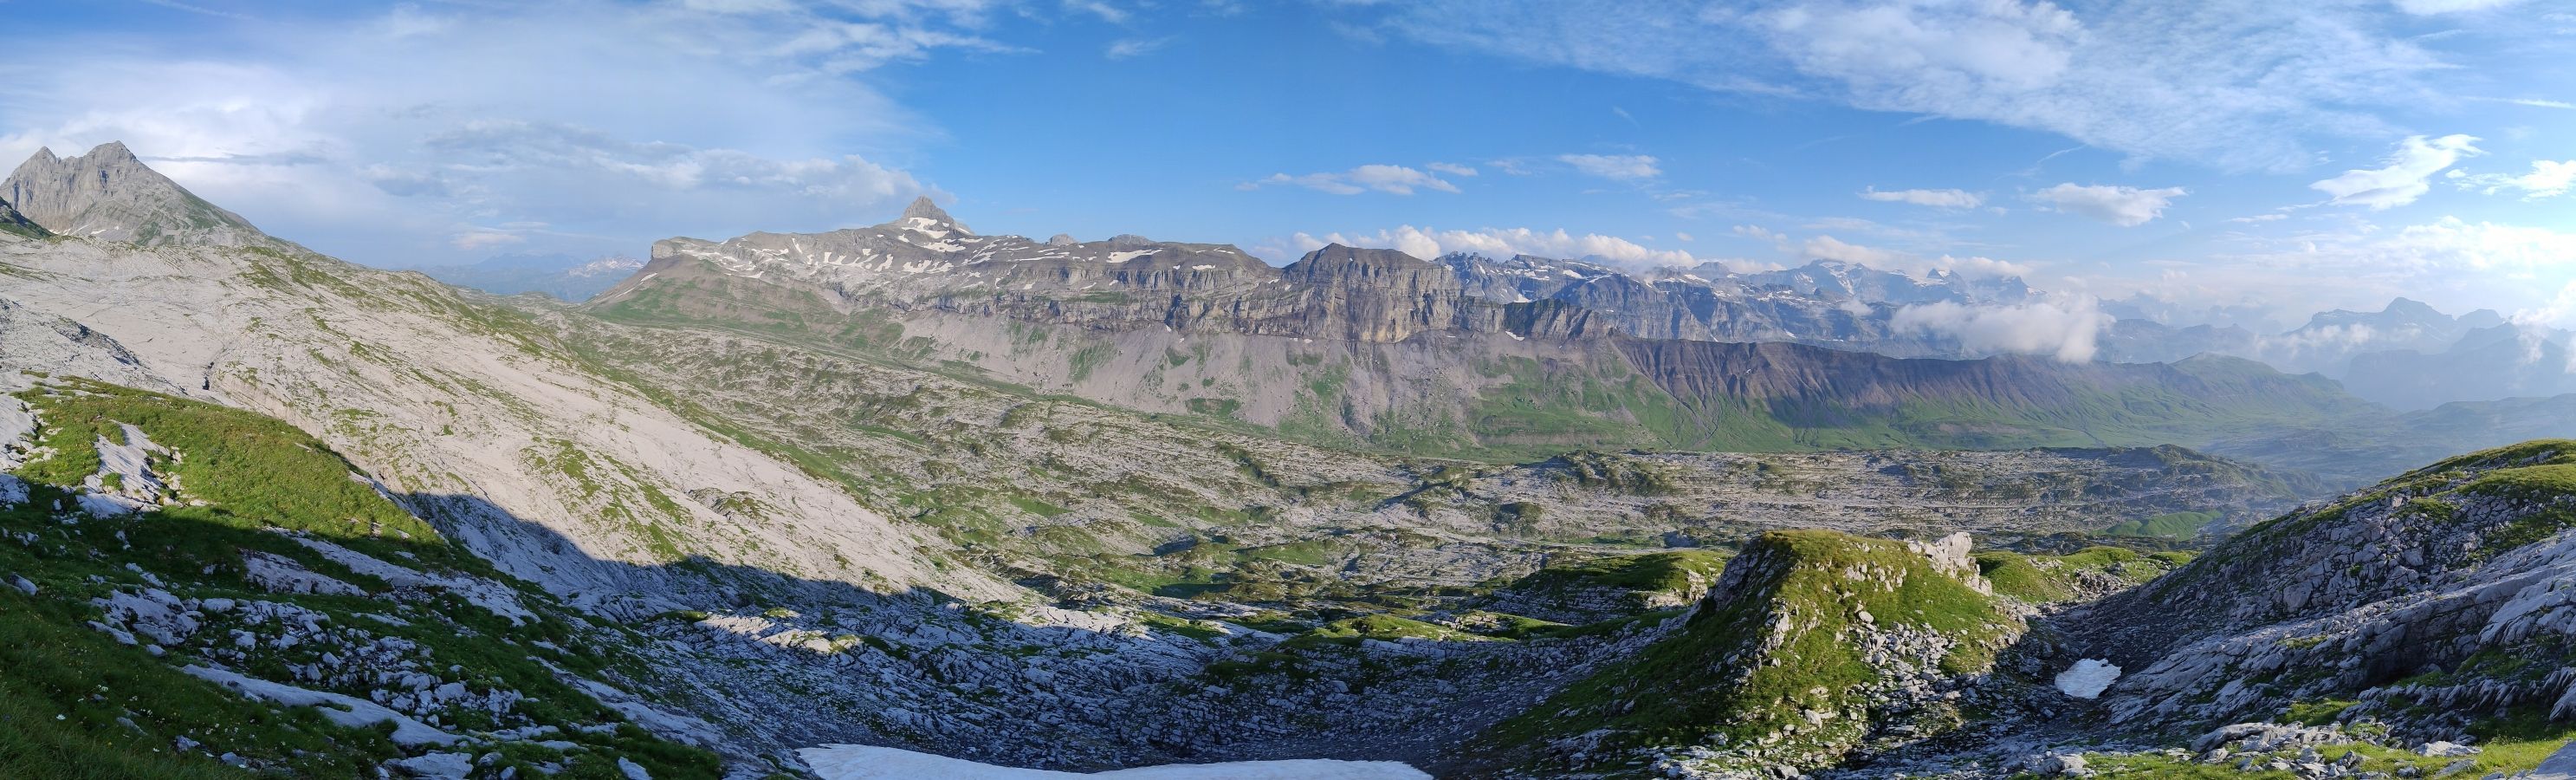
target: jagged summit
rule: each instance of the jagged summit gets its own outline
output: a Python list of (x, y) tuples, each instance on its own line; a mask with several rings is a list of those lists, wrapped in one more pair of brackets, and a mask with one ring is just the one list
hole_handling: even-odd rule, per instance
[(911, 226), (933, 229), (947, 229), (972, 236), (973, 231), (957, 221), (937, 205), (927, 196), (920, 196), (910, 203), (902, 213), (899, 222), (908, 223), (913, 220), (926, 220), (928, 224)]
[(14, 205), (17, 212), (51, 232), (78, 237), (152, 245), (179, 244), (240, 245), (268, 240), (264, 234), (241, 217), (201, 199), (140, 161), (122, 142), (108, 142), (80, 156), (63, 158), (42, 147), (0, 184), (0, 198)]

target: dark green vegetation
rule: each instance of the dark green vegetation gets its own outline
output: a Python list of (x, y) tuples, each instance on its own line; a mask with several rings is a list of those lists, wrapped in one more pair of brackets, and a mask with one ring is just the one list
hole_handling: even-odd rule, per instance
[[(1873, 720), (1867, 693), (1894, 672), (1864, 660), (1858, 634), (1894, 625), (1938, 633), (1956, 640), (1957, 648), (1930, 660), (1934, 677), (1979, 672), (1991, 666), (1995, 652), (2021, 633), (2021, 622), (1997, 602), (1898, 542), (1819, 531), (1783, 531), (1764, 534), (1730, 562), (1720, 587), (1680, 631), (1489, 730), (1478, 743), (1505, 765), (1543, 766), (1529, 751), (1550, 741), (1581, 737), (1592, 745), (1572, 768), (1622, 765), (1646, 750), (1706, 745), (1731, 754), (1737, 766), (1780, 764), (1810, 768), (1829, 764), (1861, 739)], [(1937, 717), (1922, 722), (1937, 731)]]
[(2117, 536), (2148, 536), (2174, 538), (2189, 538), (2222, 519), (2220, 515), (2208, 512), (2176, 512), (2144, 520), (2127, 521), (2104, 529), (2105, 534)]
[(2119, 547), (2097, 546), (2064, 555), (2032, 555), (2000, 550), (1978, 552), (1974, 557), (1982, 574), (1998, 594), (2011, 596), (2035, 605), (2048, 605), (2097, 597), (2108, 592), (2148, 582), (2189, 562), (2193, 555), (2181, 552), (2142, 553)]
[(52, 234), (48, 231), (17, 212), (6, 200), (0, 200), (0, 232), (32, 238), (44, 238)]
[[(0, 509), (0, 576), (24, 577), (38, 592), (0, 591), (0, 742), (0, 775), (12, 778), (205, 778), (250, 776), (211, 757), (234, 752), (265, 776), (371, 777), (375, 762), (404, 754), (384, 736), (391, 727), (350, 728), (329, 724), (310, 707), (273, 707), (178, 672), (184, 664), (214, 665), (268, 680), (296, 680), (289, 665), (316, 663), (324, 648), (300, 646), (256, 653), (245, 663), (199, 657), (200, 646), (182, 643), (162, 658), (84, 625), (102, 618), (89, 599), (166, 587), (179, 598), (281, 603), (320, 614), (329, 630), (411, 642), (442, 676), (477, 690), (512, 690), (528, 696), (498, 715), (467, 706), (441, 712), (452, 731), (550, 724), (575, 747), (561, 751), (518, 742), (494, 747), (525, 777), (545, 763), (564, 769), (563, 777), (618, 779), (617, 757), (635, 761), (660, 778), (713, 778), (719, 773), (716, 755), (649, 736), (557, 674), (642, 676), (643, 669), (614, 650), (628, 635), (562, 606), (449, 543), (353, 475), (348, 465), (318, 442), (279, 422), (245, 412), (97, 383), (67, 380), (21, 395), (41, 415), (37, 441), (53, 451), (15, 472), (30, 484), (30, 501)], [(127, 424), (176, 454), (153, 456), (151, 470), (176, 484), (179, 503), (121, 516), (93, 517), (74, 509), (71, 490), (99, 468), (98, 437), (123, 442)], [(521, 625), (446, 591), (397, 592), (387, 583), (336, 563), (279, 531), (302, 533), (426, 572), (477, 577), (506, 584), (538, 617)], [(277, 594), (250, 581), (245, 555), (272, 555), (369, 591), (367, 595)], [(209, 610), (197, 637), (224, 637), (229, 629), (273, 630)], [(574, 726), (612, 724), (597, 733)], [(337, 690), (364, 699), (368, 689)], [(200, 747), (178, 750), (182, 737)]]

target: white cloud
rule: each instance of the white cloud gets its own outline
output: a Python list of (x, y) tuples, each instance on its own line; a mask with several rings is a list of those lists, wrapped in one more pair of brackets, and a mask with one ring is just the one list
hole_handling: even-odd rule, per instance
[(1148, 54), (1160, 49), (1174, 40), (1173, 36), (1152, 39), (1136, 38), (1122, 39), (1111, 43), (1104, 51), (1104, 55), (1107, 59), (1116, 60), (1128, 59)]
[(2229, 219), (2225, 222), (2237, 224), (2256, 224), (2284, 220), (2289, 215), (2281, 213), (2266, 213)]
[(2382, 168), (2349, 170), (2338, 176), (2313, 183), (2310, 188), (2327, 193), (2333, 203), (2365, 206), (2377, 211), (2414, 202), (2429, 190), (2428, 180), (2465, 156), (2474, 156), (2482, 152), (2473, 145), (2480, 139), (2471, 136), (2456, 134), (2430, 139), (2424, 136), (2413, 136), (2404, 140), (2397, 151), (2385, 160)]
[(526, 238), (519, 234), (502, 230), (488, 230), (474, 229), (459, 233), (450, 239), (450, 243), (458, 249), (470, 252), (483, 252), (499, 247), (522, 243)]
[(2191, 160), (2230, 169), (2296, 170), (2315, 161), (2311, 137), (2384, 137), (2395, 132), (2375, 111), (2408, 111), (2447, 100), (2458, 91), (2442, 79), (2460, 70), (2387, 19), (2395, 10), (2367, 5), (2262, 2), (2065, 4), (2027, 0), (1780, 0), (1762, 3), (1697, 3), (1630, 0), (1417, 0), (1341, 7), (1386, 31), (1438, 45), (1587, 70), (1662, 79), (1719, 91), (1830, 102), (1865, 109), (1981, 121), (2060, 134), (2093, 147), (2131, 156)]
[(1631, 180), (1650, 179), (1662, 175), (1657, 157), (1645, 155), (1564, 154), (1557, 157), (1559, 161), (1572, 166), (1578, 171), (1587, 175), (1618, 180)]
[(2225, 301), (2243, 297), (2253, 301), (2290, 302), (2298, 320), (2315, 310), (2332, 307), (2375, 309), (2392, 297), (2406, 295), (2452, 312), (2487, 307), (2507, 311), (2538, 304), (2543, 297), (2576, 279), (2576, 233), (2559, 229), (2449, 218), (2394, 228), (2363, 224), (2335, 233), (2304, 233), (2284, 238), (2246, 237), (2250, 249), (2173, 263), (2188, 272), (2186, 283), (2176, 285), (2163, 295)]
[(2561, 161), (2535, 160), (2529, 173), (2520, 175), (2488, 174), (2458, 176), (2464, 187), (2477, 187), (2487, 194), (2495, 194), (2506, 189), (2522, 190), (2526, 199), (2538, 199), (2564, 194), (2576, 188), (2576, 160)]
[(1803, 258), (1830, 260), (1883, 268), (1891, 268), (1899, 257), (1899, 253), (1887, 250), (1847, 243), (1826, 234), (1809, 240), (1800, 248)]
[(799, 5), (747, 2), (631, 5), (575, 0), (532, 5), (441, 5), (331, 20), (271, 19), (252, 27), (209, 27), (195, 56), (173, 57), (164, 43), (105, 32), (12, 42), (0, 50), (0, 67), (20, 76), (0, 84), (0, 155), (13, 160), (44, 144), (66, 154), (118, 139), (190, 189), (273, 232), (356, 261), (386, 264), (447, 263), (493, 245), (473, 225), (548, 223), (546, 231), (513, 231), (528, 251), (634, 252), (653, 239), (679, 233), (721, 236), (757, 229), (821, 229), (874, 222), (930, 187), (901, 171), (850, 153), (851, 149), (900, 149), (937, 135), (932, 126), (853, 76), (887, 62), (918, 60), (942, 50), (1007, 51), (975, 33), (985, 4), (974, 0), (890, 1), (818, 10)]
[(1462, 192), (1455, 185), (1430, 173), (1399, 165), (1371, 164), (1356, 167), (1344, 172), (1326, 172), (1292, 176), (1282, 173), (1241, 185), (1238, 189), (1255, 189), (1269, 185), (1291, 185), (1339, 195), (1353, 195), (1372, 190), (1399, 195), (1413, 195), (1417, 189), (1428, 189), (1452, 193)]
[(2159, 217), (2172, 199), (2188, 194), (2186, 189), (2179, 187), (2148, 189), (2111, 185), (2077, 185), (2070, 182), (2060, 184), (2035, 193), (2036, 197), (2059, 211), (2078, 214), (2125, 227), (2142, 225)]
[(1565, 230), (1539, 231), (1527, 228), (1487, 228), (1476, 230), (1443, 230), (1406, 226), (1364, 234), (1330, 233), (1320, 236), (1297, 232), (1288, 242), (1299, 253), (1311, 251), (1332, 243), (1354, 246), (1391, 248), (1425, 259), (1456, 252), (1473, 252), (1502, 258), (1520, 254), (1566, 259), (1587, 259), (1639, 268), (1696, 264), (1702, 259), (1682, 250), (1655, 250), (1624, 238), (1597, 234), (1574, 235)]
[(1478, 170), (1470, 166), (1441, 162), (1434, 162), (1426, 165), (1425, 167), (1435, 172), (1448, 174), (1463, 177), (1473, 177), (1478, 175)]
[(1980, 195), (1957, 189), (1913, 189), (1889, 191), (1881, 191), (1871, 187), (1860, 193), (1860, 197), (1870, 200), (1888, 202), (1899, 202), (1950, 209), (1972, 209), (1981, 206), (1985, 200)]
[(2395, 4), (2407, 13), (2419, 15), (2431, 15), (2475, 11), (2501, 7), (2515, 3), (2520, 0), (2396, 0)]
[(2006, 306), (1971, 306), (1948, 301), (1902, 307), (1892, 318), (1891, 327), (1899, 331), (1921, 331), (1955, 338), (1966, 350), (2048, 356), (2067, 363), (2089, 362), (2098, 351), (2098, 335), (2114, 318), (2100, 311), (2094, 298), (2084, 297), (2065, 302), (2045, 302)]
[(1960, 257), (1949, 255), (1927, 258), (1904, 252), (1849, 243), (1828, 235), (1820, 235), (1805, 242), (1798, 247), (1800, 258), (1810, 260), (1828, 260), (1856, 264), (1884, 270), (1899, 271), (1919, 276), (1934, 271), (1945, 271), (1983, 277), (2028, 276), (2033, 270), (2025, 265), (1980, 256)]

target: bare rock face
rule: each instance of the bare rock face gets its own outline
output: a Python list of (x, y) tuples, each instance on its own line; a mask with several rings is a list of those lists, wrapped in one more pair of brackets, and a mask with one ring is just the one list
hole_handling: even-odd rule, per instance
[(2415, 708), (2463, 710), (2534, 704), (2561, 717), (2576, 715), (2576, 658), (2563, 649), (2576, 630), (2576, 533), (2576, 498), (2554, 482), (2576, 464), (2576, 441), (2543, 440), (2456, 458), (2399, 477), (2331, 503), (2320, 503), (2249, 530), (2165, 579), (2094, 604), (2076, 632), (2079, 642), (2141, 672), (2121, 680), (2108, 699), (2114, 719), (2223, 721), (2260, 714), (2283, 702), (2333, 696), (2359, 699), (2365, 708), (2401, 714)]
[(241, 217), (204, 201), (139, 161), (122, 143), (110, 142), (77, 157), (61, 158), (42, 148), (0, 184), (0, 195), (21, 214), (50, 232), (79, 237), (153, 245), (186, 243), (237, 246), (272, 241)]

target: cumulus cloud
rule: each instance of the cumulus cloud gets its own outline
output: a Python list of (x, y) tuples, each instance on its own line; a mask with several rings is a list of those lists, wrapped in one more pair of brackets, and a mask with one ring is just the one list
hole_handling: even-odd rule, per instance
[(1931, 333), (1955, 339), (1965, 349), (1976, 352), (2044, 355), (2066, 363), (2088, 362), (2097, 354), (2099, 333), (2113, 322), (2113, 317), (2100, 311), (2096, 300), (2086, 297), (2064, 302), (2044, 302), (2005, 306), (1975, 306), (1946, 301), (1902, 307), (1892, 318), (1891, 327), (1899, 331)]
[[(14, 160), (45, 144), (65, 154), (117, 139), (208, 200), (241, 212), (263, 228), (353, 260), (394, 265), (453, 263), (497, 246), (581, 254), (629, 251), (672, 233), (730, 235), (754, 229), (824, 229), (883, 220), (909, 198), (933, 190), (906, 172), (849, 152), (854, 148), (899, 149), (924, 139), (927, 123), (850, 74), (951, 50), (1009, 51), (979, 34), (987, 4), (970, 0), (902, 0), (842, 6), (707, 1), (636, 6), (592, 0), (542, 4), (409, 6), (346, 17), (268, 19), (255, 26), (208, 28), (194, 57), (172, 58), (163, 43), (106, 32), (13, 42), (0, 50), (0, 66), (20, 75), (0, 85), (0, 154)], [(509, 223), (544, 223), (547, 228), (498, 230)]]
[(2160, 217), (2172, 199), (2188, 194), (2186, 189), (2179, 187), (2151, 189), (2111, 185), (2078, 185), (2069, 181), (2037, 192), (2035, 197), (2059, 211), (2090, 217), (2124, 227), (2136, 227)]
[(1972, 209), (1981, 206), (1985, 200), (1980, 195), (1957, 189), (1914, 189), (1883, 191), (1870, 187), (1860, 193), (1860, 197), (1873, 201), (1896, 202), (1950, 209)]
[(2338, 176), (2312, 183), (2311, 188), (2327, 193), (2336, 204), (2365, 206), (2374, 210), (2381, 210), (2414, 202), (2429, 190), (2429, 179), (2464, 157), (2482, 153), (2473, 145), (2480, 139), (2457, 134), (2435, 138), (2414, 135), (2401, 142), (2399, 149), (2385, 160), (2382, 168), (2349, 170)]
[(1563, 154), (1556, 158), (1587, 175), (1617, 180), (1636, 180), (1651, 179), (1661, 175), (1658, 158), (1646, 155)]
[(1527, 228), (1486, 228), (1475, 230), (1441, 230), (1408, 225), (1389, 230), (1350, 234), (1336, 232), (1318, 236), (1300, 232), (1288, 242), (1300, 254), (1334, 243), (1364, 247), (1392, 248), (1423, 259), (1461, 251), (1506, 258), (1518, 254), (1567, 259), (1586, 259), (1638, 268), (1695, 264), (1703, 260), (1685, 251), (1653, 249), (1624, 238), (1598, 234), (1576, 235), (1564, 230), (1540, 231)]
[(2493, 174), (2468, 175), (2459, 177), (2463, 187), (2480, 189), (2487, 194), (2496, 194), (2507, 189), (2520, 190), (2526, 199), (2538, 199), (2564, 194), (2576, 188), (2576, 160), (2559, 161), (2537, 160), (2531, 163), (2532, 171), (2521, 175)]
[(1241, 185), (1240, 189), (1253, 189), (1273, 185), (1291, 185), (1339, 195), (1354, 195), (1372, 190), (1397, 195), (1413, 195), (1417, 189), (1428, 189), (1458, 194), (1461, 190), (1453, 184), (1425, 171), (1398, 165), (1370, 164), (1356, 167), (1347, 171), (1314, 173), (1295, 176), (1282, 173)]

